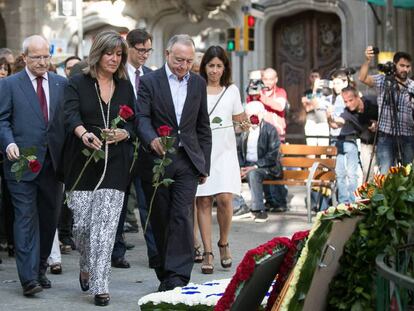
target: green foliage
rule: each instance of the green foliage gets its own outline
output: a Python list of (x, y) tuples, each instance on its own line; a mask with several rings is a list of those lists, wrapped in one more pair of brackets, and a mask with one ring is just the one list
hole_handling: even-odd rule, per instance
[(14, 173), (17, 182), (20, 182), (24, 172), (28, 169), (28, 165), (29, 161), (35, 160), (37, 159), (36, 155), (35, 155), (37, 151), (36, 147), (28, 147), (26, 148), (21, 148), (20, 151), (20, 156), (17, 161), (12, 164), (11, 168), (11, 172)]
[(222, 123), (222, 119), (220, 117), (216, 116), (217, 117), (214, 117), (212, 121), (211, 122), (211, 123), (216, 124), (221, 124)]
[(372, 191), (363, 191), (363, 198), (372, 199), (368, 205), (367, 213), (363, 220), (359, 223), (354, 233), (344, 247), (344, 252), (340, 260), (341, 272), (332, 280), (328, 297), (329, 310), (375, 310), (375, 288), (374, 283), (376, 272), (375, 257), (385, 251), (387, 255), (395, 255), (397, 246), (408, 244), (414, 228), (414, 205), (413, 201), (414, 187), (414, 172), (401, 167), (394, 168), (393, 172), (387, 175), (383, 183), (375, 181), (363, 186)]

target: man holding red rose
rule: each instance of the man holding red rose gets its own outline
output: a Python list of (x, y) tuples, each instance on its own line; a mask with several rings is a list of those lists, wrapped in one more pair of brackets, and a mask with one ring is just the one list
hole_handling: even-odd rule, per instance
[[(45, 276), (48, 265), (47, 260), (51, 251), (59, 214), (63, 188), (58, 179), (57, 175), (64, 138), (64, 129), (62, 117), (63, 95), (64, 88), (67, 84), (66, 79), (48, 71), (51, 56), (48, 42), (41, 36), (35, 35), (25, 39), (23, 43), (23, 55), (26, 66), (24, 70), (0, 81), (0, 93), (2, 97), (0, 103), (0, 144), (2, 151), (8, 156), (3, 165), (5, 176), (10, 192), (15, 212), (14, 233), (16, 260), (17, 268), (24, 295), (31, 296), (51, 286), (51, 281)], [(10, 167), (23, 156), (24, 148), (35, 147), (38, 161), (33, 160), (28, 163), (29, 168), (23, 174), (19, 183)]]
[(253, 217), (255, 222), (266, 222), (268, 218), (264, 203), (263, 185), (262, 183), (264, 179), (274, 179), (280, 177), (281, 171), (280, 163), (278, 163), (278, 155), (280, 143), (279, 137), (276, 128), (271, 124), (264, 120), (265, 110), (263, 104), (258, 101), (251, 101), (246, 108), (246, 113), (249, 117), (252, 125), (248, 132), (243, 132), (241, 138), (238, 143), (238, 149), (239, 161), (241, 168), (241, 179), (246, 178), (248, 182), (252, 197), (251, 215), (247, 208), (237, 213), (233, 218), (242, 218)]
[(152, 183), (154, 161), (161, 158), (165, 153), (160, 135), (174, 136), (176, 153), (171, 155), (172, 163), (165, 168), (164, 178), (174, 179), (174, 183), (167, 187), (163, 185), (157, 189), (150, 218), (150, 223), (152, 227), (160, 258), (160, 262), (155, 271), (160, 282), (159, 291), (164, 291), (188, 284), (193, 266), (194, 243), (193, 236), (193, 204), (198, 184), (204, 183), (209, 173), (210, 167), (211, 141), (211, 132), (207, 106), (206, 82), (201, 77), (190, 72), (195, 56), (195, 48), (193, 40), (187, 35), (175, 35), (169, 41), (167, 45), (165, 66), (151, 73), (145, 75), (141, 78), (138, 93), (138, 134), (142, 143), (142, 150), (140, 174), (148, 205), (154, 191)]

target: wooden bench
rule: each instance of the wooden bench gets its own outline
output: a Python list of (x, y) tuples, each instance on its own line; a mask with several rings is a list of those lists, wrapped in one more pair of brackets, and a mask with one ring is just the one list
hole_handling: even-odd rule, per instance
[(263, 183), (267, 185), (306, 186), (307, 195), (306, 200), (307, 214), (309, 224), (311, 221), (311, 189), (316, 186), (321, 187), (329, 187), (332, 192), (332, 196), (333, 204), (336, 205), (336, 176), (335, 171), (337, 148), (333, 146), (312, 146), (296, 144), (282, 144), (280, 148), (280, 159), (283, 170), (283, 178), (276, 180), (264, 180)]

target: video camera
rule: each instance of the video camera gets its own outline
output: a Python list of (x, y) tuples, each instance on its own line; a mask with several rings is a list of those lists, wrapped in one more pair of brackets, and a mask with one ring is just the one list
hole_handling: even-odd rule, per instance
[(394, 76), (396, 72), (396, 67), (394, 63), (390, 61), (389, 61), (384, 64), (378, 64), (377, 69), (382, 72), (387, 76)]
[(259, 95), (261, 91), (261, 90), (265, 88), (265, 86), (262, 80), (261, 79), (261, 72), (259, 71), (252, 71), (249, 76), (249, 83), (246, 91), (248, 95)]

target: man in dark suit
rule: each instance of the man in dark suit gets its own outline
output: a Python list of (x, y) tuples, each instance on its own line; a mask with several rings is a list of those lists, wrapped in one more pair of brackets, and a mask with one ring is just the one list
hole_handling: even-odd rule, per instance
[[(143, 75), (153, 71), (144, 65), (152, 51), (152, 36), (144, 29), (135, 29), (128, 32), (126, 39), (128, 43), (128, 60), (126, 66), (129, 79), (133, 87), (136, 99), (140, 80)], [(121, 268), (129, 268), (130, 264), (125, 258), (126, 248), (126, 243), (122, 234), (124, 229), (124, 223), (127, 217), (129, 190), (124, 199), (124, 205), (120, 217), (114, 247), (112, 254), (112, 267)], [(139, 176), (133, 179), (142, 227), (144, 228), (148, 213), (147, 205), (145, 201), (145, 196), (142, 189), (141, 179)], [(147, 247), (147, 251), (150, 269), (158, 265), (158, 253), (156, 247), (155, 240), (150, 226), (149, 225), (144, 235)]]
[[(7, 155), (4, 165), (4, 172), (11, 195), (15, 213), (14, 230), (17, 268), (24, 295), (29, 296), (51, 286), (51, 282), (46, 278), (47, 260), (50, 253), (56, 229), (63, 188), (56, 175), (64, 138), (64, 130), (61, 109), (63, 105), (63, 92), (67, 80), (48, 71), (50, 59), (49, 44), (43, 37), (36, 35), (23, 40), (23, 54), (26, 65), (25, 70), (0, 81), (0, 143), (2, 151)], [(15, 175), (11, 171), (11, 166), (19, 157), (23, 148), (35, 147), (37, 159), (42, 165), (41, 170), (37, 173), (26, 171), (23, 175), (20, 182), (16, 181)]]
[(195, 48), (194, 43), (188, 35), (175, 35), (169, 41), (167, 45), (165, 66), (151, 73), (145, 75), (141, 78), (138, 94), (138, 132), (142, 145), (142, 152), (140, 158), (140, 169), (143, 187), (148, 205), (153, 193), (152, 181), (154, 160), (160, 158), (165, 152), (157, 133), (157, 129), (161, 126), (166, 125), (172, 128), (171, 135), (176, 138), (175, 145), (176, 153), (167, 157), (172, 158), (172, 164), (166, 167), (164, 178), (171, 178), (175, 182), (168, 186), (160, 186), (157, 191), (150, 216), (150, 220), (161, 261), (159, 266), (155, 269), (157, 276), (160, 281), (159, 291), (164, 291), (188, 284), (193, 266), (193, 206), (197, 185), (204, 183), (209, 173), (210, 165), (211, 141), (211, 132), (207, 107), (206, 83), (200, 76), (190, 73), (195, 54)]

